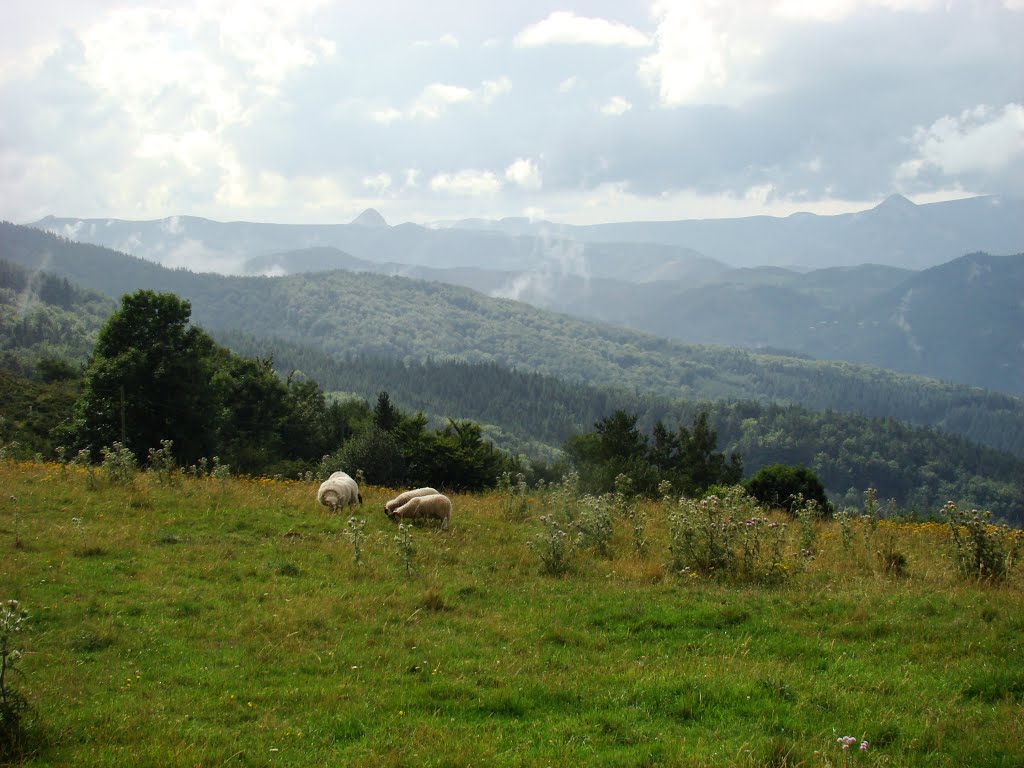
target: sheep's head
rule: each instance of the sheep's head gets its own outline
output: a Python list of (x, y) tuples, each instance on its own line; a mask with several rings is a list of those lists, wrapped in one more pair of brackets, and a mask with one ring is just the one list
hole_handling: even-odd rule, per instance
[(384, 511), (388, 519), (393, 523), (398, 523), (400, 520), (400, 516), (394, 512), (389, 510), (386, 507)]

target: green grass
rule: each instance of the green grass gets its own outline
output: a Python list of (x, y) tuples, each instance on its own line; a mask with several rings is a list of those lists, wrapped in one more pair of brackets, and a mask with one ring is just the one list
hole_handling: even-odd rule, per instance
[[(20, 674), (10, 683), (34, 705), (41, 746), (33, 765), (288, 766), (333, 765), (386, 766), (1006, 766), (1024, 765), (1023, 599), (1019, 573), (997, 588), (959, 580), (941, 526), (881, 525), (875, 539), (907, 556), (907, 576), (886, 576), (862, 543), (845, 552), (836, 525), (819, 525), (820, 554), (808, 569), (775, 586), (747, 585), (669, 574), (664, 511), (650, 506), (650, 553), (636, 558), (627, 522), (618, 519), (611, 559), (577, 552), (565, 577), (543, 576), (530, 542), (540, 530), (535, 501), (525, 522), (505, 521), (499, 496), (455, 496), (451, 531), (417, 527), (414, 575), (407, 577), (382, 504), (391, 491), (367, 487), (361, 515), (368, 518), (362, 568), (356, 569), (342, 517), (329, 517), (315, 503), (316, 484), (242, 480), (185, 480), (169, 488), (142, 474), (129, 489), (100, 485), (90, 492), (79, 474), (64, 480), (55, 465), (0, 465), (0, 599), (17, 598), (30, 613)], [(868, 753), (844, 754), (835, 741), (846, 734), (870, 741)]]

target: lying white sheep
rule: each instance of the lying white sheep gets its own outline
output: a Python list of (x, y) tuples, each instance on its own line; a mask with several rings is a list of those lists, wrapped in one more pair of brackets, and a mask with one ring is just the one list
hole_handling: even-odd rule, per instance
[(423, 487), (403, 492), (385, 503), (384, 509), (388, 516), (411, 499), (419, 496), (434, 495), (439, 493), (436, 489), (428, 487)]
[(409, 520), (424, 519), (435, 519), (441, 521), (441, 528), (446, 530), (449, 526), (452, 505), (450, 499), (444, 495), (435, 493), (430, 495), (413, 497), (403, 505), (388, 514), (389, 518), (396, 523)]
[(333, 473), (329, 478), (320, 485), (317, 496), (318, 502), (322, 505), (330, 508), (332, 512), (337, 512), (338, 507), (347, 507), (357, 503), (362, 504), (363, 499), (356, 483), (348, 474), (342, 471)]

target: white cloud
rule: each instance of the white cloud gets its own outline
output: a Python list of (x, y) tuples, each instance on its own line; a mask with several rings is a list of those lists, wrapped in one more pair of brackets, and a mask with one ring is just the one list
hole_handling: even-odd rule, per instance
[(455, 105), (475, 102), (489, 106), (500, 96), (511, 91), (512, 83), (508, 77), (502, 77), (496, 80), (484, 80), (476, 90), (467, 87), (437, 82), (433, 83), (425, 87), (405, 112), (393, 108), (389, 108), (372, 111), (369, 116), (376, 122), (387, 124), (403, 118), (433, 120), (437, 119), (451, 107)]
[(750, 76), (755, 63), (762, 53), (757, 34), (764, 19), (764, 11), (758, 5), (738, 4), (720, 4), (707, 0), (684, 3), (662, 1), (654, 5), (652, 12), (658, 23), (655, 37), (657, 50), (640, 61), (639, 70), (641, 77), (658, 90), (661, 102), (665, 107), (693, 103), (731, 103), (745, 99), (751, 90)]
[(392, 182), (392, 177), (386, 171), (378, 174), (367, 176), (362, 179), (362, 185), (376, 194), (380, 195), (387, 191), (391, 186)]
[[(219, 25), (219, 41), (221, 49), (249, 66), (250, 75), (267, 84), (278, 85), (294, 72), (313, 64), (318, 56), (332, 56), (335, 50), (334, 43), (319, 37), (298, 34), (298, 30), (309, 18), (322, 2), (292, 3), (256, 3), (235, 1), (227, 3), (219, 9), (213, 3), (215, 18)], [(206, 8), (202, 3), (196, 9)]]
[(470, 100), (473, 96), (473, 91), (464, 87), (439, 83), (434, 83), (425, 87), (408, 112), (409, 116), (414, 118), (435, 119), (441, 115), (449, 106)]
[(497, 80), (485, 80), (482, 84), (477, 94), (481, 102), (485, 104), (490, 104), (494, 102), (497, 97), (509, 92), (512, 87), (512, 81), (507, 77), (502, 77)]
[(545, 19), (522, 30), (516, 37), (514, 42), (517, 47), (536, 47), (556, 44), (637, 47), (645, 47), (650, 45), (650, 40), (645, 34), (630, 26), (600, 18), (579, 17), (570, 12), (559, 11), (552, 13)]
[(927, 127), (917, 127), (910, 141), (916, 155), (897, 168), (897, 179), (913, 179), (929, 168), (938, 170), (948, 176), (975, 173), (998, 174), (1008, 169), (1012, 163), (1024, 157), (1024, 105), (1012, 103), (1005, 105), (1000, 112), (985, 105), (980, 105), (957, 116), (943, 116)]
[[(333, 56), (334, 46), (306, 26), (320, 3), (263, 4), (225, 1), (198, 4), (170, 3), (156, 7), (134, 5), (98, 10), (55, 43), (41, 42), (32, 47), (47, 54), (47, 68), (37, 73), (43, 86), (55, 80), (68, 90), (41, 104), (37, 111), (76, 126), (75, 137), (67, 139), (51, 158), (36, 155), (28, 146), (22, 151), (36, 169), (48, 167), (50, 184), (60, 179), (89, 179), (87, 205), (123, 215), (164, 216), (172, 210), (192, 209), (194, 198), (213, 208), (250, 202), (263, 205), (290, 184), (280, 175), (242, 166), (234, 141), (265, 106), (278, 103), (287, 79)], [(67, 103), (72, 83), (86, 110), (77, 103)]]
[(509, 181), (523, 188), (535, 190), (541, 188), (542, 184), (542, 180), (540, 171), (537, 165), (533, 160), (521, 158), (509, 165), (505, 172), (505, 178)]
[(501, 188), (501, 182), (493, 172), (473, 169), (465, 169), (453, 174), (437, 174), (430, 181), (431, 190), (455, 196), (466, 197), (473, 197), (493, 194)]
[[(383, 202), (394, 220), (518, 215), (528, 203), (555, 220), (624, 218), (662, 218), (755, 213), (800, 208), (819, 212), (851, 206), (902, 186), (918, 200), (952, 191), (1009, 193), (1014, 175), (1024, 180), (1020, 82), (1024, 0), (658, 0), (629, 4), (536, 4), (498, 11), (467, 8), (442, 19), (432, 6), (404, 1), (389, 9), (326, 0), (280, 3), (270, 0), (48, 0), (7, 5), (0, 46), (0, 215), (29, 222), (45, 214), (157, 219), (176, 213), (222, 218), (347, 221), (363, 208)], [(622, 201), (606, 194), (621, 181)]]
[(755, 3), (714, 0), (659, 0), (652, 6), (652, 14), (657, 23), (654, 52), (642, 59), (638, 68), (641, 78), (658, 91), (662, 105), (671, 107), (689, 104), (739, 104), (778, 86), (763, 79), (763, 68), (759, 66), (768, 53), (776, 51), (788, 30), (810, 23), (837, 23), (860, 11), (873, 8), (896, 12), (922, 12), (943, 7), (945, 0), (782, 0)]
[(27, 49), (15, 56), (11, 56), (5, 60), (0, 61), (0, 83), (26, 77), (37, 71), (44, 61), (59, 50), (59, 44), (54, 41), (46, 41), (29, 45)]
[(632, 108), (632, 104), (627, 100), (620, 96), (612, 96), (600, 109), (601, 113), (608, 116), (621, 116)]
[(375, 122), (381, 123), (385, 125), (403, 118), (403, 113), (399, 110), (392, 108), (384, 108), (386, 109), (375, 110), (370, 113), (371, 119)]

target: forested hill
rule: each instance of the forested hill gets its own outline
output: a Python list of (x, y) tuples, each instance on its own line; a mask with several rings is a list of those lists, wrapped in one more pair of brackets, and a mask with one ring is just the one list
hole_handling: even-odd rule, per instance
[(116, 309), (116, 302), (102, 294), (81, 288), (68, 280), (37, 270), (33, 271), (7, 261), (0, 256), (0, 367), (13, 372), (26, 371), (45, 359), (59, 359), (83, 362), (91, 351), (100, 325)]
[(165, 269), (149, 262), (95, 246), (74, 243), (31, 228), (2, 223), (0, 227), (0, 256), (36, 269), (46, 258), (50, 270), (114, 297), (141, 288), (172, 292), (192, 301), (193, 321), (212, 331), (237, 329), (261, 338), (273, 336), (320, 349), (335, 357), (355, 353), (411, 360), (454, 358), (470, 362), (494, 362), (501, 366), (669, 398), (693, 400), (746, 399), (797, 404), (817, 411), (828, 408), (940, 427), (996, 448), (1024, 455), (1024, 400), (864, 366), (762, 355), (718, 347), (689, 345), (611, 326), (590, 323), (448, 285), (379, 275), (336, 272), (275, 278), (233, 278)]
[(740, 452), (747, 475), (768, 464), (779, 462), (811, 466), (832, 495), (846, 504), (857, 507), (866, 488), (875, 488), (882, 498), (895, 499), (901, 507), (933, 512), (950, 498), (992, 511), (1016, 524), (1024, 524), (1024, 460), (944, 432), (883, 419), (833, 411), (815, 412), (796, 406), (771, 405), (752, 401), (695, 403), (564, 381), (548, 376), (509, 370), (495, 364), (446, 361), (410, 362), (357, 355), (339, 361), (315, 350), (274, 339), (256, 339), (240, 333), (219, 334), (219, 341), (242, 355), (272, 357), (282, 375), (296, 370), (318, 381), (325, 389), (353, 393), (372, 403), (383, 388), (399, 407), (439, 417), (469, 418), (482, 424), (486, 435), (506, 450), (548, 460), (557, 458), (557, 448), (573, 433), (591, 431), (597, 421), (620, 409), (638, 416), (638, 426), (648, 435), (657, 420), (670, 425), (689, 425), (698, 411), (707, 410), (725, 453)]

